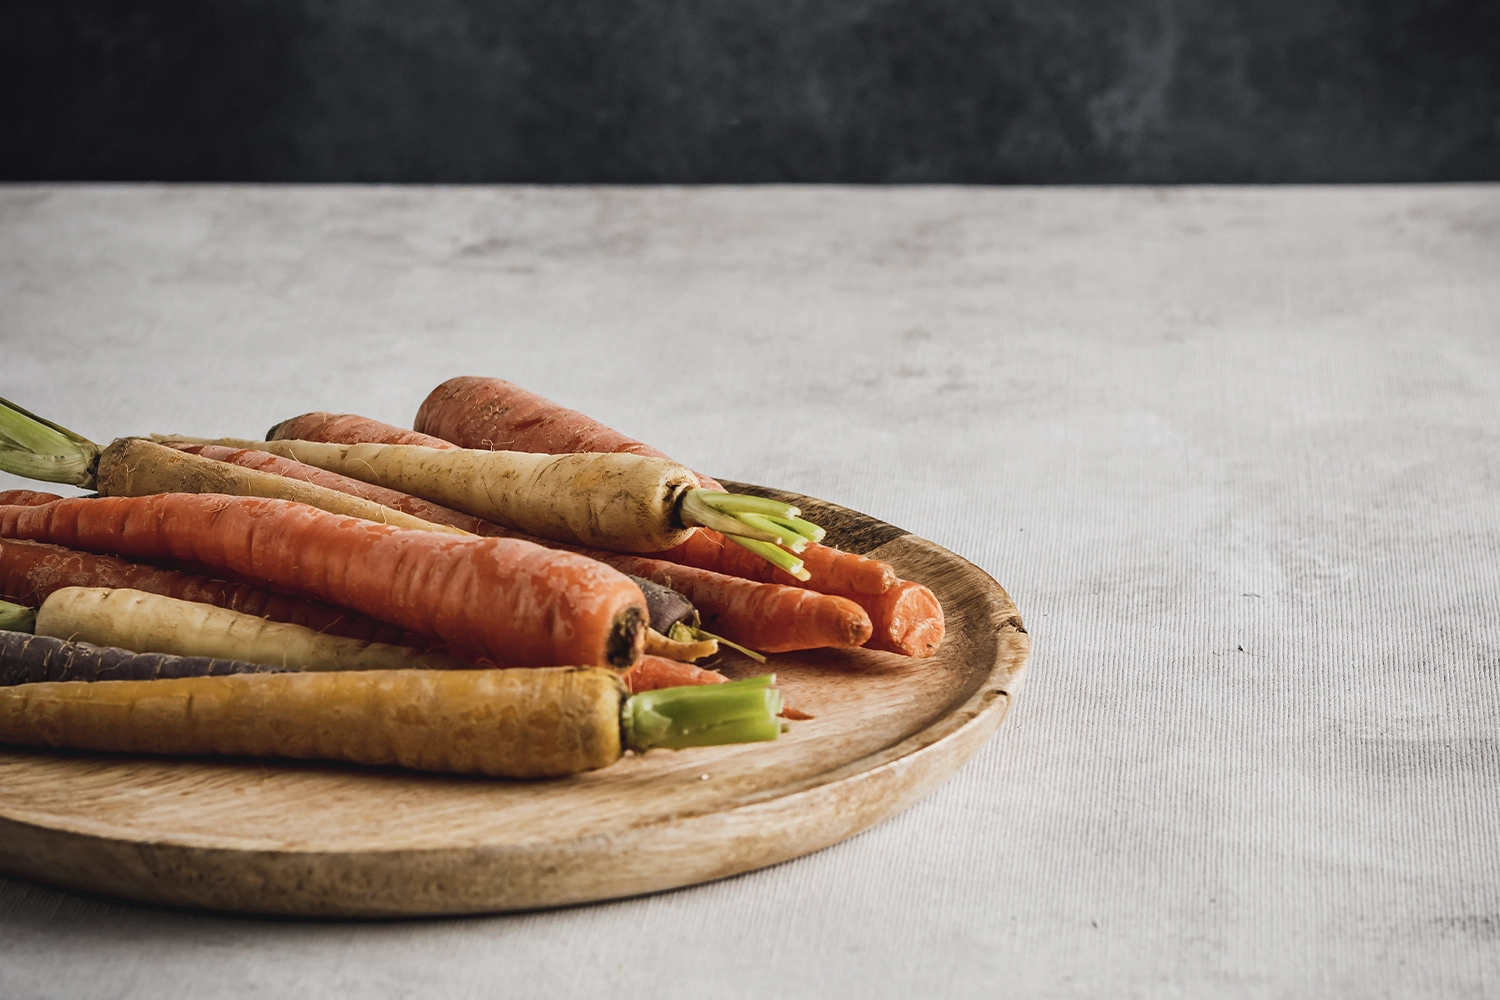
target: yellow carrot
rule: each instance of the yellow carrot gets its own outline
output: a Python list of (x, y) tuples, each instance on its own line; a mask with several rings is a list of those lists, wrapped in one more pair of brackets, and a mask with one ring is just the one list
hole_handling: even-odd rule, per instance
[(33, 683), (0, 689), (0, 743), (111, 752), (311, 758), (519, 778), (553, 777), (608, 766), (624, 752), (776, 739), (782, 699), (766, 678), (700, 687), (670, 688), (629, 696), (618, 674), (604, 669), (542, 668), (529, 670), (407, 671), (247, 674), (162, 680)]

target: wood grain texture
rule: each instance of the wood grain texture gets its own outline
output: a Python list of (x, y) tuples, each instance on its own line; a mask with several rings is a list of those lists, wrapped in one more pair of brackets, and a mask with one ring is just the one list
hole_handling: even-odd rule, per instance
[[(486, 912), (565, 905), (669, 889), (753, 870), (830, 846), (897, 813), (934, 788), (974, 754), (1000, 725), (1020, 685), (1030, 644), (1016, 607), (995, 580), (951, 552), (865, 515), (809, 498), (735, 483), (728, 488), (787, 499), (829, 528), (830, 542), (890, 561), (902, 576), (931, 586), (948, 615), (947, 637), (937, 656), (923, 661), (863, 650), (779, 654), (771, 660), (789, 704), (816, 716), (773, 743), (629, 756), (609, 769), (547, 782), (511, 782), (303, 762), (129, 758), (110, 755), (9, 750), (0, 753), (0, 870), (58, 885), (155, 903), (264, 914), (371, 917)], [(725, 671), (740, 677), (759, 672), (748, 660), (726, 662)]]

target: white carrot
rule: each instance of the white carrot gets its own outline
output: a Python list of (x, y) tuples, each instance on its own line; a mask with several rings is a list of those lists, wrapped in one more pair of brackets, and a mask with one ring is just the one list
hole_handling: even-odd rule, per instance
[(616, 551), (659, 552), (680, 545), (698, 525), (754, 541), (787, 547), (773, 550), (786, 558), (777, 564), (796, 574), (802, 564), (791, 554), (824, 537), (821, 529), (799, 518), (797, 509), (776, 501), (698, 488), (698, 478), (687, 468), (669, 460), (622, 453), (591, 453), (554, 456), (521, 452), (434, 448), (397, 444), (343, 444), (292, 440), (254, 441), (235, 439), (214, 440), (155, 435), (157, 440), (189, 441), (264, 451), (441, 504), (499, 524), (545, 538)]
[(214, 606), (127, 589), (71, 587), (52, 592), (36, 613), (35, 634), (139, 652), (225, 659), (305, 670), (456, 669), (472, 668), (474, 664), (445, 655), (423, 652), (409, 647), (363, 641), (319, 633), (302, 626), (275, 622)]

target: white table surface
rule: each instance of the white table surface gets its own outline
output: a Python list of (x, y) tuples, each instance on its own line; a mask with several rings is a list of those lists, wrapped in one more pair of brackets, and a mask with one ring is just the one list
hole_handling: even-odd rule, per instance
[(248, 436), (305, 409), (354, 411), (406, 425), (429, 388), (455, 373), (502, 375), (592, 414), (716, 476), (779, 485), (859, 508), (953, 548), (996, 576), (1018, 603), (1035, 643), (1027, 683), (998, 736), (945, 786), (896, 819), (824, 852), (757, 873), (655, 897), (528, 915), (386, 923), (308, 923), (239, 919), (148, 909), (0, 878), (0, 996), (14, 998), (621, 996), (625, 997), (1475, 997), (1500, 995), (1500, 187), (1187, 190), (396, 188), (0, 187), (0, 393), (98, 440), (155, 430)]

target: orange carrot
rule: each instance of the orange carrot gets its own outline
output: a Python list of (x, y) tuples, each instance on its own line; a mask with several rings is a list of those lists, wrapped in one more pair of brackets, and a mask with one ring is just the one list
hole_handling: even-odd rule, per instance
[(848, 595), (869, 614), (872, 624), (872, 637), (865, 647), (920, 658), (934, 655), (944, 635), (945, 625), (941, 607), (934, 594), (924, 585), (910, 581), (902, 581), (882, 595)]
[(847, 598), (773, 584), (758, 584), (700, 569), (645, 558), (608, 554), (609, 563), (622, 571), (638, 575), (684, 594), (702, 614), (704, 630), (763, 652), (782, 652), (802, 649), (861, 646), (871, 638), (872, 622), (862, 607)]
[(672, 549), (652, 554), (654, 558), (753, 580), (814, 589), (820, 592), (843, 595), (860, 594), (872, 595), (881, 594), (897, 584), (898, 578), (890, 564), (825, 545), (810, 542), (799, 556), (811, 577), (807, 582), (800, 581), (716, 532), (701, 529), (692, 533), (687, 540)]
[(68, 587), (100, 587), (138, 590), (220, 607), (280, 622), (305, 626), (319, 632), (373, 642), (415, 645), (403, 630), (354, 611), (309, 598), (277, 593), (241, 582), (231, 582), (43, 543), (5, 538), (0, 541), (0, 598), (28, 606), (37, 606), (53, 592)]
[[(420, 405), (414, 424), (417, 430), (467, 448), (522, 451), (555, 454), (582, 452), (623, 452), (665, 458), (663, 453), (598, 422), (502, 379), (459, 376), (440, 385)], [(732, 575), (837, 594), (852, 593), (881, 594), (898, 581), (893, 568), (882, 562), (812, 542), (799, 554), (812, 579), (803, 583), (714, 532), (700, 528), (685, 542), (658, 557)], [(705, 487), (722, 489), (715, 481), (696, 473)]]
[(730, 679), (718, 672), (652, 655), (644, 655), (639, 662), (620, 674), (630, 694), (677, 686), (688, 686), (725, 683)]
[(640, 656), (647, 611), (640, 589), (624, 575), (592, 560), (513, 539), (477, 538), (395, 528), (286, 501), (207, 494), (168, 494), (145, 497), (59, 500), (40, 507), (0, 507), (0, 537), (23, 538), (127, 556), (178, 559), (233, 572), (351, 608), (506, 666), (562, 664), (629, 666)]
[(302, 440), (341, 443), (370, 443), (407, 444), (444, 449), (457, 447), (437, 437), (400, 428), (358, 415), (311, 412), (283, 421), (266, 433), (266, 440)]
[[(593, 419), (504, 380), (473, 377), (458, 377), (441, 384), (422, 402), (413, 426), (421, 432), (464, 447), (549, 454), (599, 453), (632, 453), (648, 457), (669, 458), (663, 452), (614, 430)], [(698, 475), (705, 488), (721, 488), (709, 478)]]

